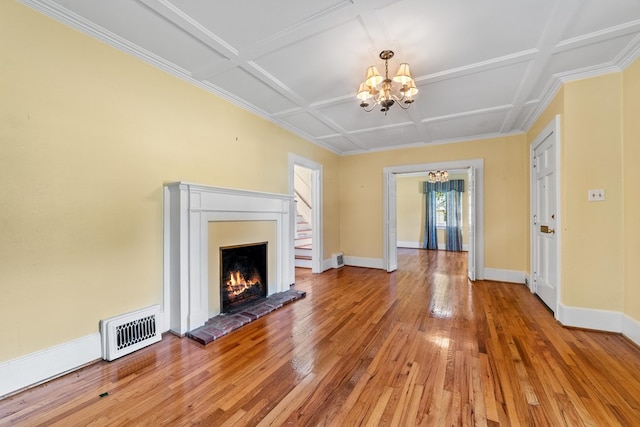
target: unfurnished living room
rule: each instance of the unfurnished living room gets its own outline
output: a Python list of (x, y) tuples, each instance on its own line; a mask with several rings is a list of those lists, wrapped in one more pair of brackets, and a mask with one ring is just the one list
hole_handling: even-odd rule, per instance
[(465, 425), (640, 426), (640, 183), (640, 24), (640, 3), (629, 0), (454, 1), (374, 0), (195, 2), (183, 0), (6, 0), (0, 3), (0, 332), (0, 426), (248, 426)]

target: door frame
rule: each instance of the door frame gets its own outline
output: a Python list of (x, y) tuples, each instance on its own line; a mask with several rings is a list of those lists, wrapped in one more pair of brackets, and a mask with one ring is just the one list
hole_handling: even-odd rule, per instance
[(530, 172), (530, 263), (529, 274), (531, 278), (529, 286), (532, 293), (536, 293), (536, 282), (533, 277), (533, 270), (536, 263), (536, 254), (535, 239), (536, 225), (533, 218), (536, 211), (535, 182), (533, 163), (535, 149), (551, 135), (553, 134), (554, 138), (554, 148), (556, 159), (554, 172), (556, 189), (555, 199), (556, 207), (556, 226), (555, 230), (556, 252), (556, 307), (550, 307), (554, 314), (554, 318), (558, 319), (560, 302), (561, 288), (561, 237), (562, 233), (561, 198), (561, 179), (560, 175), (561, 149), (561, 140), (560, 115), (556, 115), (536, 137), (530, 146), (529, 166)]
[[(288, 163), (289, 172), (288, 177), (289, 194), (294, 195), (294, 169), (295, 165), (301, 166), (311, 170), (311, 181), (310, 185), (311, 189), (312, 217), (312, 273), (322, 273), (324, 264), (323, 257), (323, 216), (322, 212), (323, 202), (322, 194), (323, 170), (322, 164), (313, 161), (289, 152)], [(292, 237), (295, 236), (295, 215), (291, 215), (291, 225)], [(293, 239), (290, 245), (294, 245)]]
[(433, 170), (466, 169), (473, 168), (475, 172), (475, 185), (473, 189), (475, 193), (475, 204), (474, 208), (475, 216), (475, 236), (474, 247), (469, 249), (475, 258), (475, 275), (477, 280), (484, 280), (484, 159), (468, 159), (443, 162), (393, 166), (383, 168), (383, 265), (388, 272), (393, 271), (397, 266), (397, 253), (391, 245), (395, 247), (397, 243), (391, 239), (392, 228), (396, 224), (390, 224), (390, 219), (396, 219), (397, 205), (389, 202), (396, 197), (390, 196), (389, 191), (395, 191), (395, 188), (390, 189), (391, 175), (422, 172)]

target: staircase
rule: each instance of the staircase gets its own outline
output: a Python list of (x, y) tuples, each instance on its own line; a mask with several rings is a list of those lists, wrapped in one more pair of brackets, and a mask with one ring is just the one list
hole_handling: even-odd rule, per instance
[(296, 221), (295, 250), (295, 267), (310, 268), (312, 267), (312, 229), (310, 224), (306, 221), (302, 215), (298, 214)]
[(311, 171), (306, 168), (300, 167), (296, 165), (294, 169), (294, 194), (296, 205), (296, 212), (295, 251), (294, 249), (295, 259), (295, 267), (312, 268), (312, 228), (311, 224), (312, 220), (311, 187)]

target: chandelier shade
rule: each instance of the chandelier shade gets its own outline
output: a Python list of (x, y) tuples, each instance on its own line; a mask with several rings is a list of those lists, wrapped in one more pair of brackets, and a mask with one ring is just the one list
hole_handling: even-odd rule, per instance
[(379, 72), (375, 66), (370, 66), (367, 70), (366, 81), (365, 79), (365, 84), (370, 87), (374, 87), (382, 83), (383, 79)]
[(410, 72), (410, 68), (408, 63), (401, 63), (397, 72), (393, 79), (389, 79), (388, 60), (394, 56), (394, 52), (390, 50), (385, 50), (380, 53), (379, 57), (385, 61), (385, 73), (384, 78), (379, 72), (376, 66), (368, 66), (365, 79), (358, 87), (357, 97), (360, 101), (360, 105), (365, 111), (370, 112), (378, 105), (381, 107), (381, 111), (386, 113), (396, 102), (402, 109), (407, 109), (414, 101), (413, 97), (418, 93), (418, 89)]
[(427, 177), (427, 181), (430, 183), (445, 182), (449, 180), (449, 175), (447, 171), (430, 171)]
[(411, 83), (413, 80), (410, 73), (409, 64), (405, 63), (401, 63), (396, 75), (393, 79), (393, 81), (397, 82), (404, 86)]

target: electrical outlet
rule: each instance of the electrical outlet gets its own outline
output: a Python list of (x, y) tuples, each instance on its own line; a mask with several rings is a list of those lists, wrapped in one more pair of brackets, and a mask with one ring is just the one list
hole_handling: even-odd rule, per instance
[(604, 201), (605, 199), (605, 190), (603, 189), (589, 189), (588, 192), (588, 201)]

